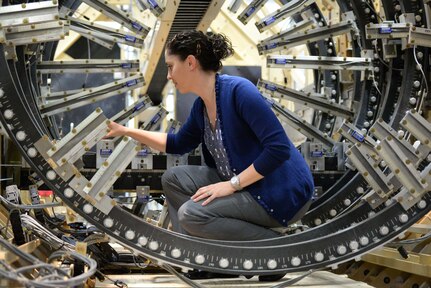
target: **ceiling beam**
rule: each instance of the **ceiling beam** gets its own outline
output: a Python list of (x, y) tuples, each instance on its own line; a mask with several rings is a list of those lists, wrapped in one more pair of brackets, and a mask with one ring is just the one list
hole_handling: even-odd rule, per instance
[(150, 83), (152, 79), (161, 55), (166, 42), (179, 5), (179, 1), (167, 1), (164, 13), (161, 16), (157, 30), (153, 31), (152, 38), (150, 41), (150, 45), (149, 49), (142, 50), (140, 57), (140, 62), (144, 63), (144, 67), (142, 71), (144, 71), (144, 76), (145, 82), (144, 86), (140, 90), (140, 94), (146, 94)]

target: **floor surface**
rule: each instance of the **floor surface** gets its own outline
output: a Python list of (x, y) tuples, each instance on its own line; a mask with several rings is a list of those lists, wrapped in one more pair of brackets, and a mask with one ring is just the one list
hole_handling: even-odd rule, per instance
[[(134, 274), (132, 275), (110, 275), (108, 276), (114, 280), (120, 280), (127, 284), (127, 288), (165, 288), (190, 287), (175, 276), (168, 274), (155, 274), (139, 275)], [(322, 271), (318, 271), (301, 280), (295, 284), (290, 286), (282, 286), (285, 287), (330, 288), (336, 287), (351, 288), (373, 287), (365, 283), (352, 280), (343, 275), (338, 275), (330, 272)], [(256, 276), (251, 279), (247, 279), (241, 276), (242, 277), (231, 279), (216, 279), (195, 281), (204, 288), (234, 288), (259, 287), (268, 288), (277, 286), (283, 282), (296, 277), (301, 276), (301, 273), (292, 273), (287, 275), (281, 281), (268, 283), (259, 282)], [(110, 280), (106, 280), (103, 282), (97, 282), (95, 287), (102, 288), (118, 288)]]

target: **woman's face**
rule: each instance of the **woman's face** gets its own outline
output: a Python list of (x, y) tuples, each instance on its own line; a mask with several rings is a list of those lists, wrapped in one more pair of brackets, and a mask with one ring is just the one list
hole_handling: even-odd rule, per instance
[(189, 92), (192, 84), (193, 83), (190, 78), (191, 75), (190, 62), (187, 57), (183, 62), (179, 56), (174, 54), (170, 54), (168, 50), (165, 50), (165, 59), (168, 70), (167, 79), (172, 81), (177, 89), (183, 94)]

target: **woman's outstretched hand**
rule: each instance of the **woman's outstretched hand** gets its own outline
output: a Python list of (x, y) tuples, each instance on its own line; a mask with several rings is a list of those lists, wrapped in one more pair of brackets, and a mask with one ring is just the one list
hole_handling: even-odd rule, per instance
[(108, 133), (104, 138), (109, 138), (126, 135), (127, 129), (128, 128), (124, 126), (112, 121), (109, 122), (108, 127), (109, 132)]
[(223, 181), (225, 182), (220, 182), (206, 186), (200, 188), (191, 198), (194, 202), (197, 202), (206, 198), (206, 199), (202, 204), (202, 206), (205, 206), (216, 198), (224, 197), (232, 194), (236, 191), (235, 190), (231, 185), (229, 181)]

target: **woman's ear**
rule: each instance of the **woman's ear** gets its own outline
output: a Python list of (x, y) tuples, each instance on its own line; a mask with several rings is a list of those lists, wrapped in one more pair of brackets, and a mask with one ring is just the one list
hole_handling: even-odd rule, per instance
[(191, 69), (189, 70), (194, 70), (197, 66), (197, 60), (195, 56), (193, 55), (189, 55), (186, 59), (188, 67)]

